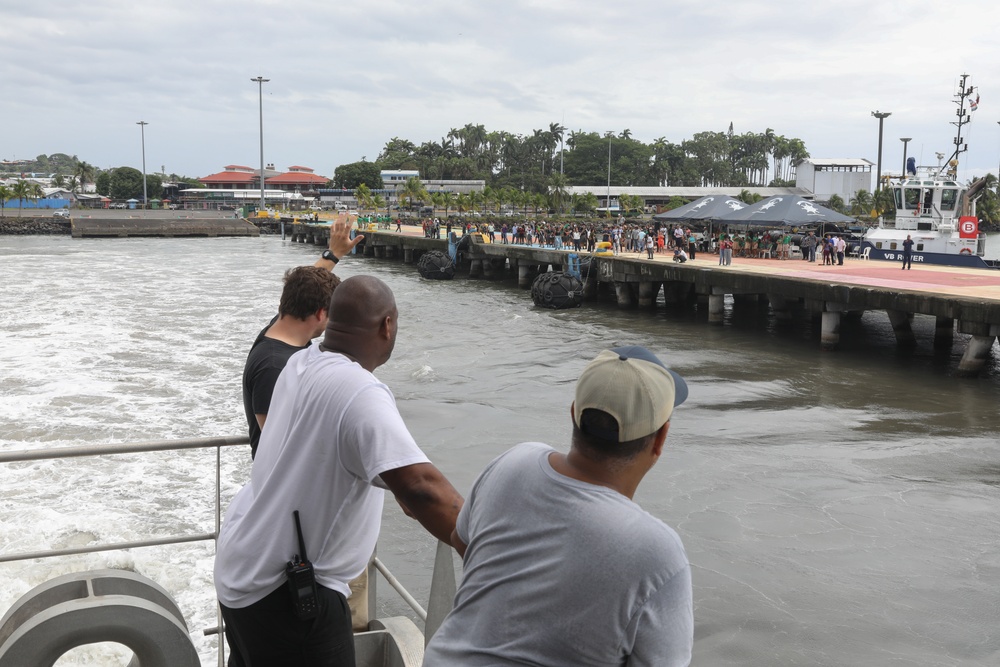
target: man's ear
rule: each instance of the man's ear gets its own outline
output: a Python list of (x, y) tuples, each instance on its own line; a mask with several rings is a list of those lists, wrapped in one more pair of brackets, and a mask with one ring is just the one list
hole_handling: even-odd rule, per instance
[(656, 458), (659, 458), (662, 454), (665, 441), (669, 430), (670, 422), (668, 421), (657, 431), (651, 451), (652, 455)]

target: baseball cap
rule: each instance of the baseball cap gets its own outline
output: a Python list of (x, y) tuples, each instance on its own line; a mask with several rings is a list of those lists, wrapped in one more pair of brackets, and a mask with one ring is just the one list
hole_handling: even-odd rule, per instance
[[(687, 384), (680, 375), (669, 369), (649, 350), (640, 346), (625, 346), (603, 351), (585, 367), (577, 382), (574, 413), (577, 426), (586, 433), (609, 440), (626, 442), (647, 436), (655, 432), (669, 420), (674, 408), (684, 402), (688, 395)], [(617, 434), (586, 429), (582, 422), (584, 411), (589, 409), (600, 410), (614, 417), (618, 424)]]

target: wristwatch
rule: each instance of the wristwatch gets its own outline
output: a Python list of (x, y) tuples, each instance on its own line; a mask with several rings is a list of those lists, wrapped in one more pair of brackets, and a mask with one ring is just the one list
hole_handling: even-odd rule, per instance
[(336, 264), (339, 262), (339, 258), (338, 258), (328, 249), (321, 254), (322, 259), (330, 261)]

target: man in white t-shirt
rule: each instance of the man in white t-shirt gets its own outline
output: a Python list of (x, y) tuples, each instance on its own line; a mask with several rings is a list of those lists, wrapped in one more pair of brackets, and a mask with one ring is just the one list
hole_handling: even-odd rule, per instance
[[(350, 595), (349, 582), (363, 571), (378, 539), (385, 487), (392, 491), (405, 509), (436, 537), (448, 542), (463, 499), (417, 446), (398, 413), (392, 392), (371, 373), (390, 358), (395, 342), (398, 315), (392, 291), (381, 281), (369, 276), (356, 276), (342, 282), (331, 298), (327, 330), (323, 342), (293, 354), (278, 378), (248, 484), (233, 498), (219, 535), (215, 569), (215, 583), (232, 652), (229, 666), (336, 667), (355, 664), (350, 612), (345, 599)], [(294, 600), (302, 594), (291, 592), (285, 566), (296, 554), (311, 559), (316, 586), (313, 617), (296, 613)], [(306, 554), (300, 552), (293, 514), (298, 511)]]
[(565, 454), (539, 442), (521, 443), (493, 461), (477, 479), (459, 516), (451, 542), (464, 556), (464, 573), (453, 608), (427, 646), (423, 667), (593, 667), (615, 665), (634, 667), (681, 667), (690, 663), (693, 641), (692, 573), (681, 541), (676, 532), (632, 501), (639, 483), (662, 456), (673, 409), (687, 398), (687, 384), (646, 348), (631, 346), (602, 351), (581, 373), (570, 412), (573, 423), (571, 447)]

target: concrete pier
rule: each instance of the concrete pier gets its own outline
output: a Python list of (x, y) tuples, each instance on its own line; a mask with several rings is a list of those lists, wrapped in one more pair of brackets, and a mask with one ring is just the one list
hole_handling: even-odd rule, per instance
[(839, 304), (828, 304), (821, 314), (821, 349), (831, 351), (836, 349), (840, 341), (840, 335), (841, 317), (843, 310)]
[(721, 325), (724, 321), (724, 317), (725, 293), (713, 293), (708, 296), (708, 323)]
[[(734, 304), (742, 308), (765, 296), (778, 325), (797, 326), (796, 315), (820, 318), (820, 347), (834, 350), (840, 341), (843, 318), (857, 320), (864, 311), (886, 312), (902, 348), (917, 343), (910, 321), (915, 313), (935, 317), (934, 346), (940, 349), (952, 345), (955, 326), (960, 333), (971, 336), (960, 370), (964, 375), (979, 371), (988, 357), (1000, 323), (1000, 271), (924, 265), (902, 275), (892, 263), (848, 259), (844, 266), (828, 267), (818, 264), (761, 259), (737, 258), (732, 266), (721, 267), (712, 254), (683, 264), (673, 263), (665, 252), (651, 261), (641, 256), (592, 254), (583, 290), (585, 301), (606, 298), (603, 293), (612, 291), (619, 307), (655, 307), (663, 286), (662, 303), (675, 307), (702, 308), (714, 326), (725, 322), (726, 295), (732, 295)], [(496, 274), (491, 268), (509, 263), (520, 287), (529, 289), (540, 268), (567, 266), (569, 251), (529, 246), (482, 243), (476, 235), (459, 268), (474, 276)], [(376, 256), (371, 246), (397, 246), (396, 256), (415, 258), (421, 250), (446, 250), (448, 242), (403, 234), (365, 231), (364, 257)]]
[(916, 339), (912, 331), (911, 322), (913, 318), (913, 313), (906, 312), (893, 309), (888, 309), (886, 311), (896, 337), (897, 345), (901, 347), (912, 347), (916, 345)]
[(954, 338), (954, 319), (949, 317), (936, 316), (934, 343), (935, 350), (950, 350), (953, 344)]
[(629, 282), (617, 281), (614, 284), (617, 302), (620, 307), (626, 308), (632, 306), (634, 302), (631, 288)]

